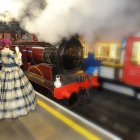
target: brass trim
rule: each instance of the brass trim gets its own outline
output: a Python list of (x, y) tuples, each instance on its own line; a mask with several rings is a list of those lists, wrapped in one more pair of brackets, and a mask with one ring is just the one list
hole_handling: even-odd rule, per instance
[[(51, 88), (45, 85), (44, 86), (45, 82), (44, 84), (45, 80), (39, 79), (39, 75), (37, 79), (38, 79), (40, 80), (36, 80), (31, 78), (32, 76), (32, 74), (28, 73), (26, 75), (29, 80), (35, 82), (35, 83), (48, 89), (49, 89), (49, 92), (50, 90), (53, 96), (54, 94), (54, 90), (53, 89), (55, 88)], [(42, 82), (42, 84), (41, 84), (38, 82)], [(34, 75), (34, 74), (33, 73), (33, 75)]]
[(101, 62), (101, 65), (106, 66), (112, 67), (123, 68), (123, 64), (119, 64), (121, 63), (117, 64), (110, 62), (103, 62), (105, 61)]
[[(35, 65), (31, 66), (30, 66), (27, 71), (28, 73), (32, 73), (35, 74), (35, 73), (29, 71), (30, 69), (34, 67), (35, 68), (40, 72), (42, 77), (44, 78), (43, 74), (39, 68), (36, 67), (40, 65), (34, 66)], [(37, 75), (38, 74), (36, 74), (36, 75)]]

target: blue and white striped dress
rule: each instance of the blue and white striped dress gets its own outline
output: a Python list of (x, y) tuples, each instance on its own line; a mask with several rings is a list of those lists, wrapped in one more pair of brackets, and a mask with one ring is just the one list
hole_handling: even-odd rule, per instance
[(24, 74), (20, 67), (20, 66), (22, 62), (13, 51), (3, 49), (0, 53), (0, 61), (2, 64), (2, 68), (0, 72), (0, 119), (9, 118), (15, 118), (24, 115), (26, 115), (29, 111), (34, 110), (35, 110), (36, 103), (35, 98), (35, 91), (27, 78)]

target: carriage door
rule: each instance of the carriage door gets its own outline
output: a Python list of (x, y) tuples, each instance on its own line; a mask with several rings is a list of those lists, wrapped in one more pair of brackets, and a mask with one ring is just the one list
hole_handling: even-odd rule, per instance
[(125, 83), (136, 86), (140, 86), (140, 37), (132, 37), (128, 39), (127, 45), (125, 58), (124, 65), (124, 72), (123, 79)]

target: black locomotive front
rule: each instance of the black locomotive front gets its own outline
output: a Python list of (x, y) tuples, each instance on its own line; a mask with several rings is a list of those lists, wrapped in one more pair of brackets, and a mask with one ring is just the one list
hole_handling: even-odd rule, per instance
[(44, 52), (43, 57), (45, 63), (50, 64), (56, 65), (58, 74), (68, 70), (81, 69), (81, 68), (83, 64), (83, 49), (81, 44), (78, 38), (74, 37), (69, 40), (70, 41), (65, 41), (65, 40), (59, 45), (54, 46), (48, 45), (44, 48)]

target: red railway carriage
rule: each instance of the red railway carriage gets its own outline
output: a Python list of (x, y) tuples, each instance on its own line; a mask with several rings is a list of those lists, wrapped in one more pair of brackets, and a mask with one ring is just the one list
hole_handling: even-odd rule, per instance
[(54, 46), (50, 44), (42, 42), (32, 41), (24, 42), (26, 41), (14, 41), (12, 47), (14, 51), (14, 46), (18, 46), (22, 54), (23, 64), (22, 68), (25, 72), (25, 73), (30, 80), (31, 81), (41, 86), (45, 87), (45, 89), (49, 91), (53, 97), (59, 100), (67, 99), (66, 100), (70, 103), (68, 104), (72, 104), (78, 101), (79, 94), (86, 94), (88, 95), (91, 88), (100, 86), (99, 85), (97, 76), (93, 76), (86, 73), (84, 73), (83, 68), (84, 64), (83, 63), (83, 48), (81, 44), (81, 43), (77, 37), (72, 37), (69, 41), (63, 40), (62, 43), (58, 44)]
[(122, 80), (123, 81), (128, 84), (135, 86), (140, 87), (140, 37), (132, 37), (128, 39), (128, 41), (126, 51), (124, 63), (124, 72)]
[(125, 42), (121, 44), (111, 43), (99, 43), (95, 48), (95, 58), (99, 60), (102, 60), (101, 70), (100, 72), (100, 76), (102, 83), (103, 88), (109, 89), (114, 91), (118, 92), (140, 99), (140, 37), (129, 37)]

